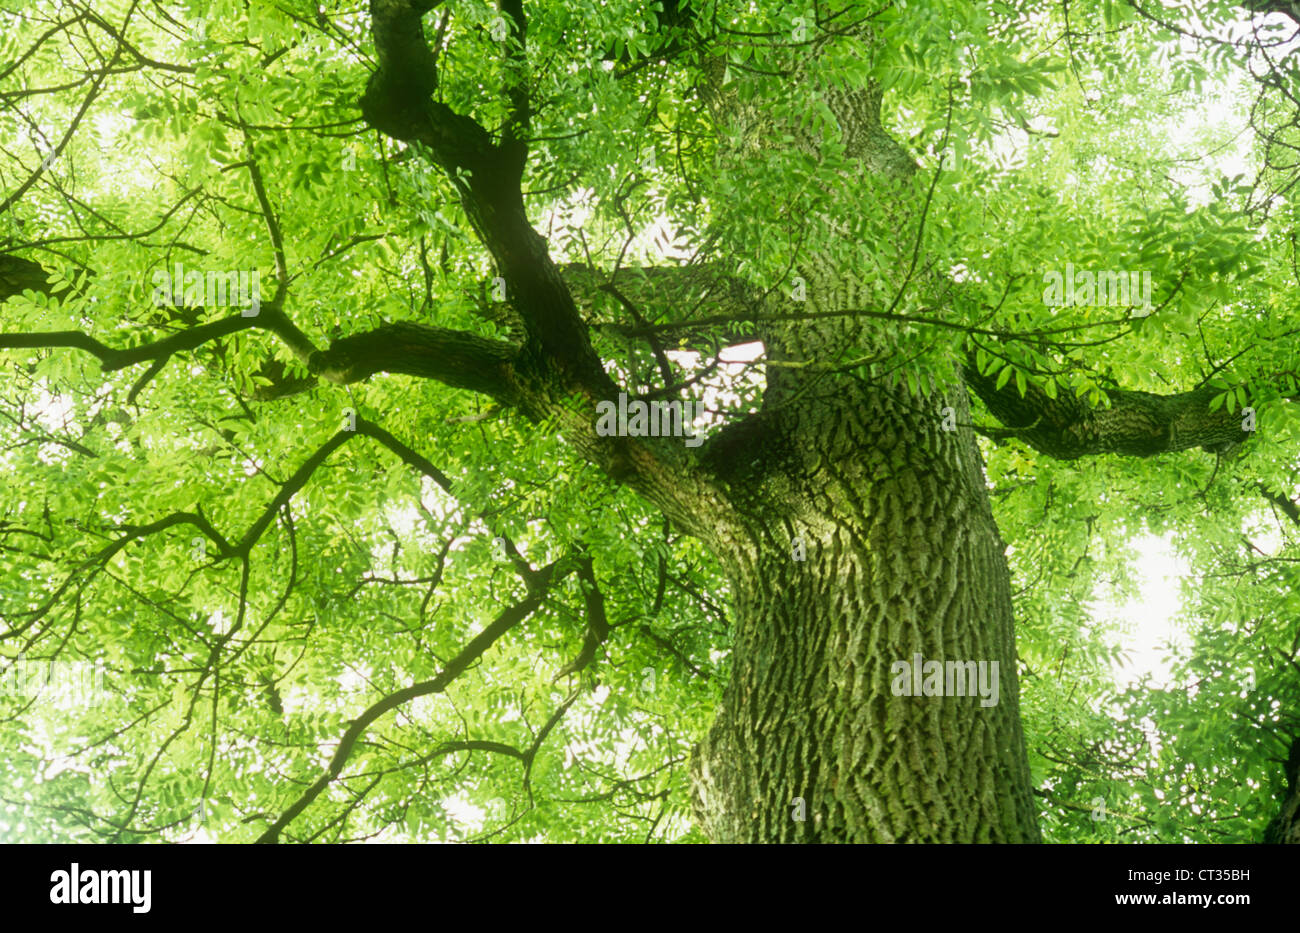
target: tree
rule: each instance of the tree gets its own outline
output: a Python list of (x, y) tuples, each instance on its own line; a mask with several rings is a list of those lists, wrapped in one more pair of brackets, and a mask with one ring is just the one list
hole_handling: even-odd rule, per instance
[[(1, 280), (5, 494), (0, 506), (0, 631), (8, 689), (0, 784), (11, 838), (179, 839), (198, 830), (242, 841), (440, 838), (785, 841), (1296, 840), (1298, 449), (1293, 193), (1297, 75), (1276, 50), (1296, 21), (1220, 3), (1180, 22), (1142, 4), (686, 3), (194, 2), (52, 0), (6, 9)], [(1113, 685), (1120, 634), (1089, 600), (1132, 593), (1131, 538), (1143, 530), (1171, 533), (1199, 576), (1183, 607), (1192, 644), (1172, 670), (1181, 687)], [(1253, 180), (1221, 177), (1211, 158), (1244, 138)], [(1163, 136), (1216, 94), (1223, 115), (1182, 140)], [(55, 697), (53, 671), (84, 689)]]

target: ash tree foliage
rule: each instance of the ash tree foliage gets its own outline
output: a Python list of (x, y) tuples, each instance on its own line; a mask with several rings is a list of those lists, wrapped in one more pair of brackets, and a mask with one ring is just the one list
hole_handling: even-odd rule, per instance
[[(1300, 15), (1288, 3), (1054, 2), (628, 0), (0, 0), (0, 836), (9, 841), (893, 841), (1300, 842), (1300, 376), (1296, 208), (1300, 163)], [(1135, 634), (1104, 607), (1136, 596), (1140, 535), (1166, 535), (1186, 567), (1168, 676), (1119, 686), (1114, 672)], [(916, 656), (991, 673), (996, 691), (899, 689)], [(701, 411), (688, 445), (669, 401)], [(627, 415), (598, 429), (598, 414), (622, 403)]]

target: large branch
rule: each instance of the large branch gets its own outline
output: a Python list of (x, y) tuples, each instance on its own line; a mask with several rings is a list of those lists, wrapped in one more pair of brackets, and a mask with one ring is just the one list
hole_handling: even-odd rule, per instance
[(39, 263), (11, 254), (0, 255), (0, 306), (9, 299), (29, 290), (50, 296), (64, 294), (70, 288), (66, 283), (56, 289), (48, 282), (49, 274)]
[(437, 4), (431, 0), (371, 0), (370, 7), (373, 33), (380, 66), (372, 75), (360, 103), (367, 121), (381, 132), (399, 139), (414, 139), (414, 129), (422, 120), (426, 103), (437, 84), (436, 60), (424, 37), (422, 17)]
[[(529, 114), (518, 84), (507, 87), (512, 125), (499, 143), (473, 119), (432, 98), (437, 66), (424, 38), (421, 16), (432, 6), (427, 0), (371, 0), (373, 34), (381, 63), (359, 104), (367, 123), (397, 139), (420, 143), (423, 153), (445, 171), (459, 195), (470, 222), (505, 282), (506, 297), (524, 325), (526, 340), (509, 360), (502, 344), (453, 336), (439, 329), (409, 330), (411, 352), (394, 352), (365, 337), (336, 348), (344, 354), (342, 365), (331, 368), (340, 377), (352, 376), (371, 368), (425, 375), (488, 394), (512, 404), (533, 421), (551, 418), (578, 454), (641, 493), (683, 527), (705, 534), (712, 530), (700, 522), (698, 502), (718, 493), (697, 454), (674, 438), (600, 436), (596, 430), (596, 404), (617, 399), (619, 388), (606, 372), (564, 278), (550, 256), (546, 240), (529, 224), (521, 183), (527, 152), (517, 131)], [(521, 4), (505, 2), (515, 44), (526, 41)], [(510, 81), (519, 80), (523, 50), (513, 46), (508, 52), (516, 69)], [(320, 359), (327, 372), (334, 347)], [(436, 371), (425, 369), (431, 359)]]
[[(503, 145), (494, 142), (490, 134), (473, 119), (430, 97), (437, 81), (434, 58), (425, 41), (421, 18), (434, 5), (427, 0), (371, 0), (373, 33), (381, 68), (372, 75), (359, 105), (368, 124), (395, 139), (423, 143), (433, 160), (448, 173), (480, 238), (492, 256), (506, 285), (507, 298), (523, 320), (537, 365), (561, 372), (569, 390), (580, 389), (595, 398), (611, 397), (615, 390), (590, 342), (588, 331), (549, 253), (545, 239), (533, 229), (527, 217), (520, 183), (526, 152), (519, 139), (508, 133)], [(513, 16), (517, 38), (523, 40), (522, 13)], [(516, 99), (515, 120), (525, 118)]]
[(1243, 429), (1243, 416), (1224, 407), (1210, 411), (1210, 400), (1222, 391), (1208, 385), (1184, 392), (1164, 395), (1128, 390), (1106, 390), (1109, 408), (1092, 409), (1081, 399), (1063, 393), (1053, 400), (1041, 388), (1028, 384), (1023, 399), (1011, 381), (998, 390), (993, 374), (984, 377), (972, 363), (964, 368), (965, 381), (992, 413), (1013, 434), (1034, 449), (1060, 460), (1110, 453), (1133, 456), (1149, 456), (1201, 447), (1212, 451), (1245, 441), (1251, 434)]
[(328, 349), (315, 354), (310, 363), (311, 371), (331, 382), (342, 384), (358, 381), (378, 372), (400, 373), (434, 379), (451, 386), (485, 394), (507, 405), (517, 405), (521, 399), (514, 387), (513, 365), (519, 350), (512, 344), (460, 331), (410, 322), (397, 322), (334, 341)]
[[(312, 373), (338, 385), (359, 381), (377, 372), (403, 373), (438, 380), (448, 385), (486, 394), (507, 405), (519, 405), (520, 397), (513, 385), (513, 362), (519, 351), (515, 345), (465, 332), (407, 322), (398, 322), (336, 340), (323, 352), (289, 319), (277, 303), (270, 303), (255, 316), (234, 315), (182, 330), (165, 338), (124, 349), (111, 347), (81, 331), (0, 333), (0, 349), (73, 348), (93, 354), (108, 373), (150, 360), (160, 365), (176, 353), (194, 349), (210, 341), (250, 329), (268, 330), (277, 335)], [(0, 257), (0, 298), (29, 289), (51, 293), (44, 270), (35, 263), (15, 257)], [(310, 388), (314, 380), (295, 384), (295, 388)]]

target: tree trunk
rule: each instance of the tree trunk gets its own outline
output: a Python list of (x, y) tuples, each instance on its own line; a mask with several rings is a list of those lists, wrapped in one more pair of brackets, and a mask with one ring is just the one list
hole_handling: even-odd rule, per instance
[(1263, 841), (1267, 843), (1300, 845), (1300, 736), (1291, 742), (1284, 772), (1287, 784), (1280, 811), (1266, 828)]
[[(694, 755), (696, 817), (714, 842), (1040, 842), (1020, 721), (1008, 569), (987, 496), (979, 454), (969, 428), (943, 429), (970, 423), (961, 387), (915, 399), (903, 387), (833, 382), (823, 394), (789, 406), (767, 426), (778, 455), (740, 467), (748, 478), (730, 487), (761, 490), (739, 508), (746, 530), (726, 555), (735, 594), (736, 627), (731, 676), (719, 718)], [(975, 696), (895, 696), (895, 662), (910, 664), (917, 653), (926, 661), (971, 661), (997, 664), (996, 704)]]

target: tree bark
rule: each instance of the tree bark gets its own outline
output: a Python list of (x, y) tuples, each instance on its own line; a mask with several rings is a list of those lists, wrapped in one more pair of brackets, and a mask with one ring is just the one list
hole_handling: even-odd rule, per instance
[[(1019, 715), (1012, 610), (1004, 547), (992, 518), (978, 450), (970, 430), (945, 431), (938, 411), (952, 404), (958, 421), (967, 421), (960, 386), (914, 399), (901, 387), (839, 383), (822, 396), (784, 409), (767, 424), (768, 450), (778, 451), (755, 464), (748, 455), (733, 462), (736, 503), (747, 531), (724, 555), (735, 591), (736, 625), (731, 676), (719, 718), (694, 757), (695, 812), (710, 839), (720, 842), (1040, 842)], [(979, 696), (895, 696), (893, 664), (929, 660), (997, 663), (998, 703), (984, 706)]]
[(1028, 385), (1024, 397), (1010, 381), (998, 390), (993, 376), (980, 375), (973, 363), (965, 367), (965, 381), (987, 406), (991, 414), (1029, 446), (1058, 460), (1068, 460), (1109, 453), (1131, 456), (1150, 456), (1200, 447), (1209, 450), (1228, 449), (1249, 439), (1253, 427), (1241, 410), (1229, 411), (1226, 405), (1211, 411), (1210, 402), (1221, 390), (1207, 384), (1185, 392), (1162, 395), (1132, 390), (1110, 389), (1105, 391), (1109, 407), (1094, 409), (1064, 391), (1053, 400), (1039, 386)]
[[(875, 306), (880, 300), (858, 286), (863, 274), (824, 255), (802, 255), (796, 269), (808, 288), (801, 314), (759, 323), (769, 364), (761, 414), (750, 423), (734, 426), (705, 447), (709, 465), (724, 477), (746, 534), (719, 551), (730, 573), (736, 608), (732, 671), (718, 720), (693, 757), (695, 815), (713, 842), (1041, 842), (1020, 720), (1012, 609), (1005, 551), (993, 519), (963, 384), (941, 387), (924, 375), (916, 392), (833, 360), (896, 358), (889, 329), (878, 321), (836, 313)], [(845, 152), (865, 174), (902, 182), (878, 209), (922, 222), (908, 184), (916, 162), (882, 127), (879, 88), (813, 87), (836, 118)], [(788, 140), (820, 160), (819, 139), (795, 126), (771, 126), (763, 110), (742, 106), (734, 83), (705, 91), (719, 125), (732, 125), (743, 149)], [(923, 662), (973, 662), (999, 683), (995, 701), (986, 706), (979, 695), (903, 695), (895, 664), (911, 670), (917, 654)], [(868, 27), (851, 28), (865, 55), (872, 46)], [(916, 261), (895, 271), (900, 286), (911, 281)], [(793, 81), (809, 60), (795, 57)]]
[(1266, 829), (1263, 842), (1274, 844), (1293, 844), (1300, 845), (1300, 736), (1291, 742), (1284, 772), (1287, 785), (1279, 812)]

